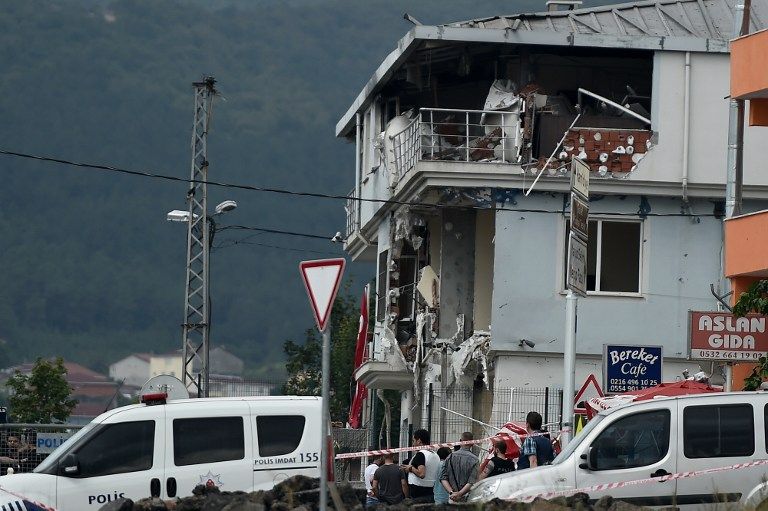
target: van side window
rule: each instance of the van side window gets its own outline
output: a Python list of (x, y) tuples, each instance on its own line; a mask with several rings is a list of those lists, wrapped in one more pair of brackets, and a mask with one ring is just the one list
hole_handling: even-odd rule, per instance
[(684, 453), (687, 458), (697, 458), (751, 456), (755, 449), (753, 410), (752, 406), (748, 404), (730, 405), (688, 406), (684, 409), (683, 417), (684, 439)]
[(80, 466), (78, 478), (85, 478), (149, 470), (153, 464), (155, 421), (138, 421), (106, 425), (97, 432), (75, 452)]
[(256, 417), (259, 454), (262, 457), (277, 456), (291, 453), (295, 451), (298, 447), (302, 438), (306, 421), (304, 416), (291, 415), (289, 416), (260, 416)]
[(181, 466), (245, 459), (243, 418), (239, 417), (226, 417), (173, 419), (174, 465)]
[(595, 470), (611, 470), (641, 467), (651, 465), (659, 461), (665, 457), (668, 451), (670, 434), (670, 410), (656, 410), (630, 415), (617, 420), (606, 428), (595, 440), (592, 445), (592, 449), (597, 449), (596, 464)]

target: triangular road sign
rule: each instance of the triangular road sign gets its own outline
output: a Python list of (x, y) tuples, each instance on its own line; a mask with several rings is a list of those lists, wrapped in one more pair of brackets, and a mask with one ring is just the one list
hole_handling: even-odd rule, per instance
[(300, 272), (308, 294), (311, 306), (318, 328), (321, 332), (325, 330), (345, 267), (345, 260), (341, 258), (329, 259), (305, 261), (300, 262)]
[(586, 408), (578, 407), (578, 403), (585, 402), (594, 397), (603, 397), (604, 394), (594, 374), (590, 374), (586, 379), (581, 388), (576, 395), (574, 399), (574, 405), (576, 406), (575, 413), (586, 413)]

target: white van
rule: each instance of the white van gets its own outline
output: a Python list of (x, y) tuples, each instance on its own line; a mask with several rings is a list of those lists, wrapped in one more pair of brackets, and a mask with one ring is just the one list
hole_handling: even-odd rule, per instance
[(322, 413), (321, 398), (292, 396), (186, 399), (165, 402), (164, 395), (157, 395), (146, 404), (125, 406), (102, 414), (53, 452), (33, 473), (13, 474), (0, 477), (0, 487), (61, 511), (97, 510), (107, 502), (126, 497), (134, 500), (154, 496), (164, 499), (189, 496), (196, 485), (218, 486), (223, 491), (252, 491), (271, 488), (277, 483), (296, 474), (319, 478)]
[[(518, 499), (554, 492), (586, 488), (608, 483), (634, 481), (676, 473), (732, 466), (736, 464), (768, 459), (768, 392), (734, 392), (696, 395), (655, 399), (607, 410), (594, 417), (550, 465), (488, 478), (476, 484), (469, 494), (470, 501), (483, 501), (495, 498)], [(687, 509), (713, 509), (718, 503), (729, 502), (751, 503), (757, 507), (757, 490), (766, 479), (768, 464), (744, 468), (717, 470), (695, 477), (673, 478), (666, 480), (588, 491), (590, 498), (595, 500), (607, 494), (636, 505)]]

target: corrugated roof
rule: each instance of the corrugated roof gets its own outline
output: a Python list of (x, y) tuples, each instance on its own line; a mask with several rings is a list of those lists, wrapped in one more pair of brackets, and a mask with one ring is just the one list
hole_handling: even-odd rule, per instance
[[(616, 35), (621, 36), (631, 35), (665, 37), (694, 37), (721, 40), (732, 39), (734, 5), (732, 0), (668, 0), (656, 1), (652, 0), (579, 9), (509, 15), (458, 22), (443, 25), (449, 27), (476, 28), (590, 34)], [(751, 31), (763, 30), (768, 19), (768, 2), (758, 0), (751, 3)]]

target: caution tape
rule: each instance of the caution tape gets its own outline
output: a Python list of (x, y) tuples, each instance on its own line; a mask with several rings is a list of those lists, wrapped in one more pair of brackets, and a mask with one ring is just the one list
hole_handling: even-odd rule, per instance
[[(386, 449), (337, 454), (334, 459), (338, 460), (359, 458), (369, 456), (376, 456), (381, 455), (415, 451), (427, 449), (437, 449), (443, 447), (451, 448), (455, 446), (474, 445), (483, 443), (498, 437), (503, 434), (509, 435), (511, 433), (501, 432), (495, 435), (477, 440), (471, 440), (442, 443), (436, 443), (427, 445), (403, 447)], [(527, 436), (533, 436), (556, 435), (562, 432), (569, 431), (571, 429), (565, 429), (549, 432), (533, 433)], [(517, 437), (519, 445), (519, 435), (512, 433), (512, 434)]]
[(587, 487), (543, 493), (521, 498), (516, 498), (508, 497), (507, 500), (514, 500), (524, 502), (531, 502), (538, 498), (548, 499), (580, 493), (587, 493), (598, 492), (620, 488), (628, 486), (641, 485), (679, 479), (698, 477), (711, 474), (748, 468), (759, 466), (768, 465), (768, 460), (757, 460), (733, 465), (700, 470), (680, 472), (656, 477), (626, 481), (606, 483), (599, 484)]

